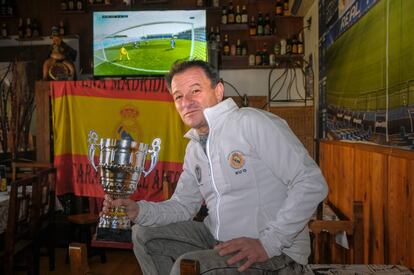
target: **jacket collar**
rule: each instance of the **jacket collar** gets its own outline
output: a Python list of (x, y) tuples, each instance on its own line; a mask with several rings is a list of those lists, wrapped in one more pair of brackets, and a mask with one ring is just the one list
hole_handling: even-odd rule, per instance
[[(209, 125), (209, 127), (210, 131), (219, 125), (221, 125), (229, 113), (238, 109), (238, 107), (234, 101), (233, 99), (229, 98), (211, 107), (205, 109), (204, 111), (204, 115), (206, 118)], [(199, 136), (196, 130), (192, 128), (183, 136), (189, 139), (199, 140)]]

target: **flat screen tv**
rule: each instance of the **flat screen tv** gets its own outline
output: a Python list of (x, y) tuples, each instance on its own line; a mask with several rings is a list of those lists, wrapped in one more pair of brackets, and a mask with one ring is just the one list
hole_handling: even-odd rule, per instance
[(206, 10), (158, 10), (156, 11), (100, 11), (93, 12), (93, 73), (95, 77), (122, 77), (145, 76), (160, 76), (165, 75), (176, 60), (188, 60), (197, 59), (207, 61), (206, 20)]

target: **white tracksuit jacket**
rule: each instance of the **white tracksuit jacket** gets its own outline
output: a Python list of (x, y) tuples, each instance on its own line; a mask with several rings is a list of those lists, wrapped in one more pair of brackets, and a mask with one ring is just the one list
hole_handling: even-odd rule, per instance
[(319, 168), (293, 133), (284, 120), (270, 113), (251, 108), (238, 108), (232, 99), (228, 99), (212, 107), (205, 109), (204, 113), (209, 125), (209, 136), (207, 142), (206, 154), (198, 141), (196, 130), (192, 129), (185, 135), (191, 140), (187, 146), (182, 174), (171, 199), (160, 203), (139, 201), (140, 213), (134, 222), (146, 226), (157, 226), (191, 219), (198, 211), (204, 199), (209, 210), (204, 222), (217, 240), (224, 241), (243, 236), (260, 239), (269, 257), (284, 253), (300, 264), (306, 264), (310, 251), (310, 240), (307, 224), (317, 206), (327, 196), (327, 186)]

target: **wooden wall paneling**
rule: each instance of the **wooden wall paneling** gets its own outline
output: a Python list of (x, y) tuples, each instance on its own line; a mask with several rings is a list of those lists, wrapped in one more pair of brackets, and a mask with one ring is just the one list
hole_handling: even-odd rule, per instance
[(406, 193), (408, 182), (407, 171), (408, 173), (408, 160), (399, 157), (389, 156), (388, 161), (389, 168), (388, 181), (388, 199), (386, 232), (386, 244), (387, 248), (385, 257), (385, 261), (388, 263), (405, 265), (407, 252), (406, 239), (407, 234), (406, 229), (406, 222), (408, 218), (408, 213), (407, 208), (408, 205)]
[[(332, 174), (333, 168), (330, 166), (334, 164), (333, 149), (334, 145), (327, 143), (320, 143), (320, 144), (319, 165), (324, 176), (326, 181), (328, 184), (333, 181), (332, 178)], [(328, 192), (328, 197), (329, 199), (331, 192), (332, 194), (332, 188), (329, 188)]]
[(407, 259), (407, 265), (414, 268), (414, 252), (413, 254), (414, 248), (414, 161), (410, 159), (408, 167), (408, 176), (407, 195), (407, 199), (408, 205), (407, 210), (408, 214), (407, 229), (407, 235), (405, 239), (407, 240), (407, 252), (408, 250)]
[(355, 169), (354, 176), (355, 180), (354, 191), (354, 200), (363, 202), (364, 242), (364, 263), (384, 263), (384, 225), (385, 221), (384, 216), (386, 198), (387, 182), (387, 157), (386, 155), (367, 150), (365, 150), (355, 147)]

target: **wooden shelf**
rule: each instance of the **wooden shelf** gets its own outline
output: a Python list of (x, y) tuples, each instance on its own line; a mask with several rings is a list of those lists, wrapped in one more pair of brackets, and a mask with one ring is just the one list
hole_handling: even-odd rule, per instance
[(221, 27), (221, 31), (243, 31), (248, 30), (249, 27), (248, 24), (222, 24)]
[(39, 37), (23, 38), (17, 38), (14, 40), (19, 41), (38, 41), (43, 40), (43, 38), (39, 36)]
[(82, 10), (61, 10), (61, 13), (64, 14), (82, 14), (86, 12), (84, 9)]
[(296, 54), (294, 55), (284, 55), (276, 56), (276, 61), (277, 65), (248, 65), (248, 56), (221, 56), (221, 64), (220, 69), (224, 70), (229, 69), (264, 69), (281, 68), (285, 68), (287, 63), (293, 64), (293, 67), (299, 68), (303, 66), (303, 54)]

